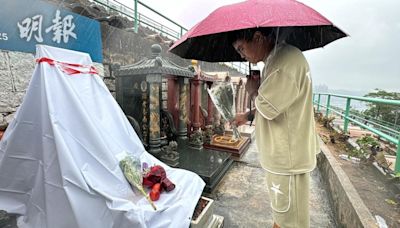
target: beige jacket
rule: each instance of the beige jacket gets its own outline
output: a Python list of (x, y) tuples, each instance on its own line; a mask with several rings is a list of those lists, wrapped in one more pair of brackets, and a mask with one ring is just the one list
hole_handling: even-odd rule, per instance
[(256, 115), (256, 142), (260, 155), (260, 161), (263, 168), (272, 173), (286, 175), (303, 173), (311, 171), (316, 165), (316, 153), (320, 151), (318, 138), (315, 128), (312, 99), (312, 86), (309, 68), (308, 64), (302, 52), (295, 47), (285, 44), (280, 44), (274, 49), (264, 61), (265, 65), (262, 81), (256, 98), (255, 105), (257, 110)]

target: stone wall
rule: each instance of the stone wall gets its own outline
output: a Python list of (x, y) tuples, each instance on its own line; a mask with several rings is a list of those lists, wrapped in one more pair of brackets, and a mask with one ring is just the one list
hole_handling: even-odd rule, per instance
[(320, 141), (321, 151), (318, 155), (318, 160), (317, 164), (322, 176), (325, 181), (325, 186), (327, 186), (327, 192), (329, 193), (330, 203), (338, 224), (338, 227), (355, 227), (374, 228), (378, 227), (374, 218), (362, 200), (348, 177), (327, 147), (322, 141)]
[[(35, 61), (34, 54), (30, 53), (25, 53), (12, 51), (0, 50), (0, 131), (4, 130), (12, 120), (15, 112), (22, 102), (26, 91), (35, 68)], [(94, 64), (100, 76), (104, 78), (105, 73), (110, 74), (104, 70), (103, 64), (96, 63)]]
[[(11, 121), (17, 109), (21, 104), (34, 70), (35, 66), (35, 59), (33, 54), (29, 53), (16, 52), (10, 51), (0, 50), (0, 131), (5, 129)], [(95, 63), (95, 66), (98, 71), (100, 76), (104, 78), (104, 72), (102, 64)]]
[(12, 119), (15, 112), (17, 108), (21, 103), (34, 68), (34, 58), (32, 54), (26, 53), (15, 52), (1, 51), (0, 54), (0, 130), (4, 130), (4, 129)]

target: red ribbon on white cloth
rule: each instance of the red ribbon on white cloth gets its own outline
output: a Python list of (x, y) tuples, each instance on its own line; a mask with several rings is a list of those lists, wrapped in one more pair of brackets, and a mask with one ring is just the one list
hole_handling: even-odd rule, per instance
[(95, 67), (90, 65), (86, 65), (69, 63), (62, 62), (56, 61), (52, 59), (44, 57), (43, 57), (36, 60), (37, 63), (42, 63), (44, 62), (49, 64), (50, 65), (54, 66), (58, 66), (61, 70), (67, 74), (71, 75), (80, 74), (98, 74), (98, 73)]

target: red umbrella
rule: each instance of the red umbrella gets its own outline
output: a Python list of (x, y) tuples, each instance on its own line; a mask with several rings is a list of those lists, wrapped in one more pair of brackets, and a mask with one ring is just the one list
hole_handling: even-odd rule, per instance
[(301, 3), (294, 0), (249, 0), (238, 3), (224, 6), (217, 9), (187, 32), (182, 38), (175, 42), (169, 50), (174, 53), (184, 58), (214, 62), (237, 61), (244, 61), (228, 41), (228, 33), (244, 29), (253, 28), (274, 27), (280, 38), (284, 33), (286, 42), (296, 46), (303, 51), (325, 46), (326, 44), (343, 37), (348, 36), (319, 13), (311, 8)]

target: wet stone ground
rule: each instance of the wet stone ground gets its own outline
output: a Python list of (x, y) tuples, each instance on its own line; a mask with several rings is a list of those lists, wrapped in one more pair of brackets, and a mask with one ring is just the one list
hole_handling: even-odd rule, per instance
[[(247, 228), (248, 227), (272, 227), (273, 223), (271, 210), (266, 187), (265, 171), (261, 167), (258, 162), (258, 153), (255, 145), (253, 142), (249, 149), (240, 161), (236, 161), (213, 193), (208, 195), (215, 200), (215, 214), (220, 215), (224, 217), (224, 227), (234, 228), (239, 227)], [(333, 214), (328, 201), (328, 196), (321, 178), (319, 171), (317, 169), (312, 172), (310, 201), (310, 218), (311, 216), (310, 226), (317, 228), (332, 228), (337, 227), (333, 218)]]

